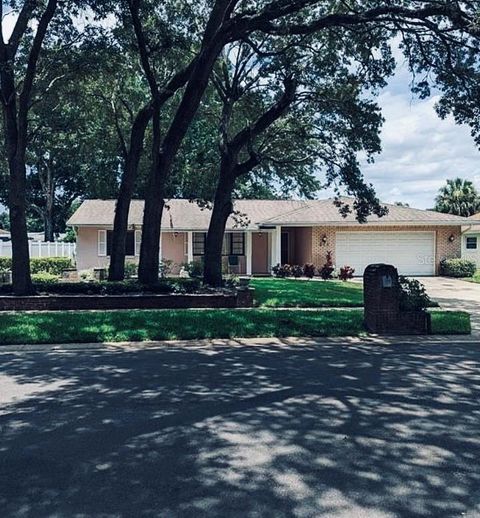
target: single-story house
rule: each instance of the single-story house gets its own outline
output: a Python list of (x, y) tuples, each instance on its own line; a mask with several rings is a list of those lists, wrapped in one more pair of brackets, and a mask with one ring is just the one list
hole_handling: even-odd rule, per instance
[[(460, 257), (464, 239), (462, 227), (478, 227), (480, 236), (480, 221), (436, 212), (390, 205), (388, 214), (381, 218), (372, 215), (365, 224), (358, 223), (352, 213), (343, 218), (332, 199), (318, 200), (236, 200), (235, 214), (229, 218), (224, 243), (224, 267), (227, 272), (243, 274), (268, 274), (273, 266), (279, 263), (303, 264), (312, 263), (320, 267), (325, 263), (327, 251), (331, 251), (336, 266), (351, 265), (360, 276), (368, 264), (382, 262), (394, 264), (404, 275), (436, 275), (441, 259)], [(184, 199), (167, 200), (162, 220), (160, 250), (161, 258), (172, 262), (176, 273), (182, 264), (202, 259), (211, 210)], [(108, 266), (115, 205), (115, 200), (85, 200), (67, 223), (77, 230), (77, 266), (79, 270)], [(144, 201), (134, 200), (131, 205), (127, 241), (127, 255), (129, 261), (139, 261)]]
[(468, 218), (468, 225), (463, 228), (463, 234), (461, 255), (465, 258), (475, 261), (480, 269), (480, 226), (477, 225), (480, 223), (480, 213), (478, 213)]

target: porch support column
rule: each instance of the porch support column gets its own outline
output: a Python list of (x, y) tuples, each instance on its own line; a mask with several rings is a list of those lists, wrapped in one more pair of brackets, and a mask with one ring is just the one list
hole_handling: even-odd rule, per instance
[(161, 264), (162, 262), (163, 255), (162, 246), (162, 235), (163, 235), (162, 231), (160, 231), (160, 235), (159, 250), (159, 260)]
[(246, 274), (248, 275), (252, 275), (252, 232), (248, 231), (246, 233), (245, 239), (245, 243), (246, 265)]
[(189, 231), (188, 233), (187, 231), (187, 262), (189, 263), (193, 262), (193, 232)]
[(272, 267), (276, 265), (281, 263), (281, 226), (276, 226), (272, 234)]

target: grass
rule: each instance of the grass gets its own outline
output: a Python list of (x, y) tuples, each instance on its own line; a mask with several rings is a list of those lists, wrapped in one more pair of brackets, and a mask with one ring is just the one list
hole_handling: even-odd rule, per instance
[(475, 274), (471, 277), (462, 278), (462, 280), (475, 283), (480, 283), (480, 270), (477, 270)]
[[(258, 309), (236, 310), (218, 309), (214, 310), (132, 310), (103, 312), (99, 311), (0, 313), (0, 344), (24, 344), (105, 342), (182, 339), (254, 337), (314, 336), (318, 337), (335, 336), (357, 336), (365, 333), (363, 326), (363, 311), (356, 309), (337, 310), (333, 309), (313, 310), (290, 310)], [(432, 311), (432, 333), (437, 334), (465, 334), (470, 332), (470, 316), (464, 312)]]
[(264, 278), (251, 279), (250, 285), (255, 288), (255, 298), (258, 305), (262, 307), (363, 307), (363, 288), (361, 284), (357, 283), (337, 281), (316, 281), (288, 279)]
[(0, 344), (22, 344), (127, 341), (216, 338), (290, 336), (356, 336), (363, 333), (363, 312), (359, 310), (324, 310), (314, 311), (259, 309), (237, 310), (216, 309), (214, 310), (136, 310), (101, 312), (78, 311), (74, 312), (44, 312), (8, 313), (0, 314)]
[(471, 334), (471, 327), (470, 316), (468, 313), (460, 311), (434, 311), (430, 311), (431, 315), (432, 334), (446, 334), (450, 335), (461, 334)]

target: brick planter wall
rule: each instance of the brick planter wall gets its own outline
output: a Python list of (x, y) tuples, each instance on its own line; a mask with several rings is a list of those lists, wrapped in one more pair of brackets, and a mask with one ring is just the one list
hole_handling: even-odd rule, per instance
[(72, 310), (104, 310), (127, 309), (175, 309), (198, 308), (222, 308), (251, 307), (253, 303), (253, 289), (249, 288), (245, 290), (241, 290), (236, 294), (202, 294), (138, 295), (59, 295), (22, 297), (8, 296), (0, 296), (0, 311), (49, 311)]

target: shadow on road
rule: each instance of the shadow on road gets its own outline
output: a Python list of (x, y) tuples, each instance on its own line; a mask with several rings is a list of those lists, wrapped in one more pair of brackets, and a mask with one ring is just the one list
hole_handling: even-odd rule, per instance
[(480, 511), (480, 346), (469, 344), (442, 344), (393, 348), (370, 346), (317, 346), (307, 341), (305, 346), (164, 347), (150, 350), (120, 350), (104, 349), (0, 354), (0, 506), (2, 516), (132, 516), (279, 517), (283, 516), (432, 517), (476, 516)]

